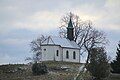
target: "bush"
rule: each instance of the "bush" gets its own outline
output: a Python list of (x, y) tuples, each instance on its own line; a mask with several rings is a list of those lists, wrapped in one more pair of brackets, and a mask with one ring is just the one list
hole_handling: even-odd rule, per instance
[(32, 69), (33, 75), (39, 75), (44, 74), (48, 72), (47, 67), (46, 65), (42, 63), (37, 63), (37, 62), (33, 64)]
[(119, 42), (116, 54), (117, 54), (116, 57), (116, 59), (111, 62), (111, 66), (112, 70), (111, 72), (113, 73), (117, 73), (120, 74), (120, 42)]
[(107, 55), (104, 49), (105, 48), (100, 47), (102, 48), (97, 47), (99, 48), (93, 48), (91, 51), (90, 58), (90, 62), (87, 66), (87, 69), (91, 74), (94, 78), (94, 80), (103, 80), (103, 79), (108, 77), (110, 73), (110, 67), (108, 61), (110, 60), (107, 59)]

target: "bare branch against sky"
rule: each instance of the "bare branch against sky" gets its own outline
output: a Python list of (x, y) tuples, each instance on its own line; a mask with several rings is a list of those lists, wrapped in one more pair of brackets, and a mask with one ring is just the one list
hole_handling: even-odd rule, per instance
[(51, 2), (48, 0), (4, 0), (0, 0), (0, 64), (11, 63), (23, 63), (26, 56), (31, 56), (29, 45), (30, 42), (37, 37), (42, 34), (47, 35), (47, 34), (54, 35), (58, 35), (58, 27), (59, 29), (61, 23), (60, 20), (66, 13), (71, 12), (72, 12), (80, 16), (80, 19), (85, 20), (90, 20), (95, 23), (92, 24), (97, 28), (97, 29), (102, 30), (106, 33), (108, 38), (110, 42), (109, 46), (107, 46), (107, 50), (108, 54), (109, 55), (113, 58), (115, 56), (115, 52), (117, 43), (120, 39), (120, 9), (119, 11), (120, 5), (120, 0), (52, 0)]

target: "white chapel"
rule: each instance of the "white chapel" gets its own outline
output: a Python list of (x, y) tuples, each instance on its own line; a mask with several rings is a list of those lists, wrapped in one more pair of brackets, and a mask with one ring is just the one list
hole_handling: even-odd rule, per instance
[(72, 62), (76, 62), (80, 63), (80, 50), (78, 45), (77, 44), (74, 40), (74, 29), (73, 27), (71, 17), (70, 20), (68, 24), (67, 31), (67, 38), (55, 37), (50, 36), (50, 37), (43, 42), (41, 46), (42, 54), (42, 59), (40, 60), (45, 61), (59, 61)]

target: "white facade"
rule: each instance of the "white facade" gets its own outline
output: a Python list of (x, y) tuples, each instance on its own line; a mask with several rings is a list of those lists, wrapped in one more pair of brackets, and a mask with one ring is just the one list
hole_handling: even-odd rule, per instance
[[(42, 61), (59, 61), (74, 62), (80, 62), (80, 56), (79, 47), (74, 45), (76, 45), (76, 43), (72, 41), (72, 42), (64, 38), (65, 39), (61, 38), (63, 39), (57, 38), (57, 41), (59, 41), (59, 42), (56, 42), (55, 39), (51, 38), (51, 41), (50, 39), (42, 44), (41, 48), (42, 50)], [(60, 43), (59, 39), (60, 40), (62, 41)]]
[[(80, 54), (79, 49), (75, 49), (63, 48), (63, 61), (72, 62), (80, 62), (80, 59), (79, 52)], [(67, 52), (68, 50), (69, 58), (66, 58), (67, 54), (66, 56)], [(73, 58), (74, 56), (74, 51), (75, 53), (75, 58)]]

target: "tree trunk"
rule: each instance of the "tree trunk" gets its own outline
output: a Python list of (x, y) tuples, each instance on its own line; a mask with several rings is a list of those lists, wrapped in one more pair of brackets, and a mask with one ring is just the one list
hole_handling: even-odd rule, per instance
[(89, 49), (85, 46), (86, 49), (88, 53), (87, 59), (85, 65), (85, 69), (87, 65), (88, 65), (90, 56), (90, 49)]

